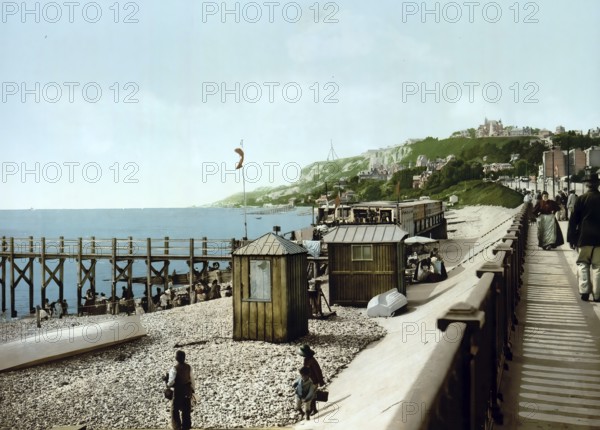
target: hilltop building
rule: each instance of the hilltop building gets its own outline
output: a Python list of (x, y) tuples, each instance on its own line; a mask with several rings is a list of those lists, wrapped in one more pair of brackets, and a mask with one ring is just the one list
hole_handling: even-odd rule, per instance
[(480, 138), (483, 137), (495, 137), (504, 135), (504, 127), (501, 120), (495, 121), (497, 120), (489, 120), (485, 117), (484, 123), (478, 127), (476, 133), (476, 137)]

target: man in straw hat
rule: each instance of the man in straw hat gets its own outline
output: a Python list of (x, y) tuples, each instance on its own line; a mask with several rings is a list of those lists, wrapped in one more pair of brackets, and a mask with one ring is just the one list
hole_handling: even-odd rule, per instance
[(579, 292), (583, 301), (588, 301), (591, 292), (595, 302), (600, 302), (600, 193), (598, 189), (600, 182), (597, 173), (589, 173), (586, 177), (587, 192), (576, 199), (572, 216), (569, 221), (567, 239), (573, 249), (579, 248), (579, 253), (577, 261), (579, 280)]
[[(304, 357), (303, 366), (309, 369), (309, 377), (313, 382), (316, 388), (325, 385), (324, 380), (321, 368), (317, 361), (314, 357), (315, 353), (310, 347), (309, 345), (303, 345), (297, 350), (298, 354)], [(311, 413), (313, 414), (317, 412), (316, 407), (316, 401), (313, 397), (311, 404)]]

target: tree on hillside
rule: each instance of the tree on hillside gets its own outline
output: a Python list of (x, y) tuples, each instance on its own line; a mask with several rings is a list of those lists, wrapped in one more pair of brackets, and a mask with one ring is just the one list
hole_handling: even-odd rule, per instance
[(362, 200), (367, 201), (372, 201), (381, 200), (382, 194), (381, 187), (384, 181), (378, 181), (370, 180), (365, 182), (365, 186), (360, 193)]
[(439, 171), (433, 172), (428, 181), (426, 187), (429, 190), (433, 190), (447, 188), (462, 181), (483, 178), (483, 169), (481, 163), (476, 162), (468, 163), (461, 159), (457, 159), (448, 163)]
[(578, 148), (583, 150), (592, 146), (600, 145), (600, 138), (591, 138), (589, 134), (583, 135), (577, 134), (572, 130), (567, 132), (562, 134), (556, 135), (552, 138), (553, 143), (558, 146), (563, 150), (574, 149)]
[(412, 188), (413, 180), (413, 176), (419, 175), (427, 169), (423, 166), (419, 166), (414, 168), (401, 170), (395, 173), (389, 181), (395, 190), (396, 184), (400, 183), (400, 189), (408, 189)]
[(528, 176), (530, 171), (529, 166), (526, 160), (521, 159), (517, 161), (516, 162), (514, 166), (514, 175), (517, 176)]

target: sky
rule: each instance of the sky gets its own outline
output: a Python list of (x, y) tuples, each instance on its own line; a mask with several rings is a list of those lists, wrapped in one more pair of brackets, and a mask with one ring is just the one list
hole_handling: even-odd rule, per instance
[(244, 189), (235, 150), (243, 141), (245, 190), (296, 182), (301, 166), (328, 158), (331, 142), (338, 157), (346, 157), (428, 136), (445, 138), (455, 131), (479, 126), (485, 118), (502, 120), (505, 125), (584, 130), (600, 126), (600, 63), (596, 46), (600, 36), (600, 2), (592, 0), (566, 2), (404, 2), (396, 1), (280, 2), (171, 2), (148, 0), (141, 2), (1, 2), (0, 36), (1, 101), (0, 106), (0, 209), (184, 207), (209, 204)]

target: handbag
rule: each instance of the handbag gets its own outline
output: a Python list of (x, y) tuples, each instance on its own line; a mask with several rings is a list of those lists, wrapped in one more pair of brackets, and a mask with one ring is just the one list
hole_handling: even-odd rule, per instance
[(317, 390), (315, 400), (318, 401), (323, 402), (327, 402), (328, 400), (329, 392), (324, 390)]
[(172, 400), (173, 398), (174, 393), (172, 389), (170, 388), (165, 388), (164, 391), (164, 397), (168, 400)]

